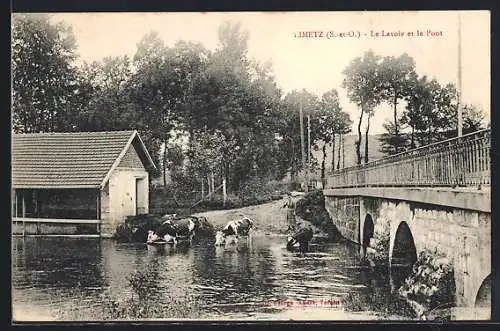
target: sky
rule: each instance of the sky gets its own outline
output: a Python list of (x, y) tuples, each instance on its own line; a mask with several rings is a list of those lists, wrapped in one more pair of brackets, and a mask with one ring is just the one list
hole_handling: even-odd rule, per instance
[[(78, 44), (77, 52), (82, 60), (88, 61), (99, 60), (107, 56), (133, 55), (140, 39), (149, 31), (157, 31), (167, 46), (173, 46), (177, 40), (188, 40), (202, 43), (207, 49), (215, 49), (217, 45), (217, 29), (224, 22), (240, 22), (242, 29), (249, 31), (248, 55), (261, 62), (271, 61), (276, 82), (285, 94), (295, 89), (305, 89), (320, 96), (333, 88), (338, 90), (343, 110), (349, 112), (355, 124), (359, 115), (359, 109), (347, 99), (346, 91), (340, 86), (344, 77), (342, 71), (355, 57), (359, 57), (369, 49), (382, 56), (397, 56), (406, 53), (415, 59), (417, 74), (436, 78), (442, 84), (453, 83), (458, 84), (459, 15), (461, 20), (462, 60), (462, 102), (478, 106), (484, 110), (488, 121), (490, 116), (490, 12), (484, 11), (449, 11), (381, 12), (316, 12), (174, 13), (61, 13), (53, 14), (55, 20), (62, 20), (71, 25)], [(393, 115), (391, 105), (378, 106), (370, 124), (370, 133), (383, 133), (382, 123)], [(317, 38), (299, 38), (310, 31), (315, 32)], [(404, 36), (388, 36), (389, 33), (402, 34)], [(337, 36), (341, 32), (346, 33), (346, 37)]]

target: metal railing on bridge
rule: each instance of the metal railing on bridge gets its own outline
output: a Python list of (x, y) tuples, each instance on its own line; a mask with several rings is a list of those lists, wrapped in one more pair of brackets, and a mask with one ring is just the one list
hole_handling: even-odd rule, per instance
[(467, 186), (490, 185), (490, 165), (491, 129), (485, 129), (465, 135), (424, 146), (408, 151), (370, 162), (366, 164), (353, 166), (335, 171), (327, 179), (326, 188), (337, 188), (379, 186)]

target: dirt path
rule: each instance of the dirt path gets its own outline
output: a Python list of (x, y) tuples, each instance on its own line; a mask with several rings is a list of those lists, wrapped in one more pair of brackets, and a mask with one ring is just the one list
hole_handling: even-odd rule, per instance
[[(215, 229), (218, 230), (222, 229), (229, 221), (238, 219), (246, 216), (254, 221), (254, 232), (261, 234), (286, 234), (287, 225), (286, 220), (286, 209), (282, 207), (286, 201), (283, 199), (259, 205), (244, 207), (236, 209), (226, 210), (209, 211), (195, 214), (195, 216), (205, 216), (209, 222), (214, 225)], [(297, 216), (297, 222), (305, 222), (306, 224), (310, 224), (309, 222), (302, 219)], [(322, 233), (319, 229), (314, 226), (312, 226), (315, 233)]]

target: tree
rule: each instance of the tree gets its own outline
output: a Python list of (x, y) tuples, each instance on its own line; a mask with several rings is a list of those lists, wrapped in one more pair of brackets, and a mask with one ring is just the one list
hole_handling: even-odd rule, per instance
[(394, 137), (386, 141), (386, 143), (393, 144), (394, 151), (391, 151), (391, 154), (398, 153), (403, 146), (398, 144), (404, 141), (404, 137), (400, 137), (401, 131), (399, 127), (400, 121), (397, 114), (397, 109), (398, 101), (406, 96), (411, 88), (412, 82), (416, 78), (415, 65), (415, 61), (405, 53), (398, 57), (391, 56), (385, 57), (381, 63), (379, 68), (380, 76), (382, 99), (387, 102), (393, 105), (393, 111), (394, 115), (391, 127), (391, 133)]
[(224, 167), (223, 158), (220, 156), (229, 152), (227, 151), (236, 148), (234, 141), (228, 141), (221, 131), (217, 130), (212, 133), (206, 132), (196, 132), (192, 138), (192, 142), (188, 152), (188, 156), (191, 161), (189, 164), (190, 169), (196, 174), (202, 187), (202, 192), (204, 192), (204, 181), (206, 178), (208, 185), (208, 192), (211, 193), (215, 191), (215, 179), (223, 177)]
[[(457, 92), (456, 87), (452, 84), (448, 84), (443, 87), (438, 83), (436, 79), (428, 80), (427, 76), (422, 77), (414, 80), (411, 87), (411, 92), (406, 97), (407, 103), (407, 107), (402, 119), (404, 123), (409, 125), (411, 129), (409, 147), (413, 148), (457, 136), (457, 126), (458, 122), (457, 115)], [(467, 133), (476, 131), (483, 127), (484, 113), (479, 109), (471, 105), (464, 105), (463, 112), (463, 130)]]
[[(485, 114), (482, 109), (477, 106), (470, 104), (464, 104), (462, 110), (462, 128), (463, 134), (468, 134), (485, 128)], [(443, 127), (443, 137), (444, 139), (456, 137), (458, 134), (458, 115), (457, 104), (453, 104), (446, 109), (445, 119)]]
[(182, 173), (184, 169), (183, 169), (185, 157), (183, 149), (181, 145), (177, 143), (169, 143), (166, 148), (165, 159), (163, 163), (166, 168), (171, 174), (171, 178), (175, 178), (175, 173)]
[(14, 14), (12, 25), (12, 87), (13, 127), (16, 132), (40, 132), (63, 131), (71, 130), (74, 117), (73, 111), (78, 101), (78, 79), (76, 69), (74, 65), (75, 56), (74, 51), (76, 47), (75, 40), (70, 27), (62, 23), (53, 23), (50, 16), (46, 14)]
[(172, 137), (171, 133), (177, 124), (175, 111), (180, 92), (175, 67), (171, 65), (168, 59), (168, 49), (160, 38), (157, 32), (149, 32), (138, 42), (136, 52), (133, 58), (134, 72), (131, 76), (128, 86), (129, 94), (133, 105), (136, 109), (136, 113), (141, 114), (141, 118), (138, 124), (150, 143), (150, 145), (162, 147), (161, 155), (162, 165), (162, 174), (164, 186), (166, 186), (167, 157), (168, 141)]
[(443, 89), (436, 79), (429, 80), (424, 76), (416, 81), (412, 87), (411, 93), (407, 96), (408, 102), (404, 123), (408, 124), (412, 129), (410, 146), (412, 148), (428, 144), (442, 139), (440, 133), (443, 127), (446, 123), (445, 116), (445, 112), (451, 104), (452, 100), (447, 98), (450, 94), (442, 91)]
[[(335, 170), (335, 136), (348, 132), (352, 123), (349, 114), (342, 111), (339, 102), (338, 92), (334, 89), (325, 93), (324, 93), (320, 102), (318, 130), (318, 137), (323, 143), (322, 149), (323, 155), (321, 166), (321, 177), (324, 184), (326, 167), (325, 163), (327, 154), (326, 149), (327, 144), (332, 145), (332, 170)], [(340, 150), (340, 143), (339, 145), (339, 152)]]
[(95, 61), (91, 63), (84, 63), (81, 68), (80, 72), (86, 84), (86, 92), (89, 96), (87, 102), (78, 116), (78, 131), (101, 131), (131, 129), (134, 128), (132, 124), (136, 118), (132, 112), (130, 105), (128, 92), (126, 88), (131, 72), (130, 62), (127, 56), (121, 57), (105, 57), (101, 62)]
[[(341, 169), (340, 168), (341, 156), (340, 152), (342, 149), (342, 164), (344, 167), (344, 140), (343, 136), (348, 133), (352, 132), (352, 125), (353, 123), (348, 113), (342, 111), (339, 115), (338, 122), (339, 125), (337, 129), (338, 129), (339, 139), (339, 145), (337, 163), (337, 170)], [(333, 171), (333, 166), (332, 169)]]
[[(348, 98), (360, 108), (360, 115), (357, 128), (358, 134), (358, 138), (355, 143), (356, 147), (357, 163), (361, 165), (361, 153), (360, 149), (361, 139), (361, 128), (363, 115), (367, 113), (367, 118), (366, 135), (368, 135), (369, 129), (369, 121), (376, 106), (380, 104), (381, 100), (381, 86), (378, 67), (380, 62), (380, 57), (370, 50), (364, 53), (363, 58), (359, 57), (355, 58), (343, 71), (345, 77), (343, 81), (342, 86), (347, 89)], [(368, 163), (368, 139), (366, 139), (365, 146), (365, 163)]]
[(192, 108), (195, 113), (193, 126), (200, 130), (206, 128), (207, 132), (212, 133), (218, 130), (222, 133), (227, 141), (234, 141), (238, 148), (221, 155), (224, 163), (224, 176), (228, 178), (228, 184), (231, 190), (238, 190), (242, 184), (253, 176), (265, 176), (276, 171), (276, 148), (275, 141), (276, 121), (274, 120), (279, 103), (280, 95), (269, 69), (264, 66), (257, 66), (247, 58), (247, 51), (248, 33), (242, 30), (240, 25), (225, 23), (219, 29), (219, 46), (208, 58), (206, 69), (203, 76), (205, 83), (200, 87), (203, 97), (202, 107)]
[(433, 95), (434, 97), (434, 107), (435, 115), (433, 118), (435, 122), (433, 126), (435, 128), (433, 136), (429, 143), (449, 138), (447, 132), (457, 130), (457, 125), (458, 121), (453, 121), (452, 119), (457, 117), (458, 112), (457, 109), (457, 89), (455, 85), (450, 83), (442, 87), (437, 89)]
[(198, 75), (203, 69), (206, 50), (199, 44), (181, 41), (176, 43), (173, 48), (168, 48), (162, 41), (157, 32), (150, 32), (143, 37), (138, 44), (136, 53), (133, 60), (134, 72), (130, 79), (128, 86), (131, 102), (137, 113), (141, 115), (137, 122), (149, 142), (154, 146), (162, 146), (161, 157), (163, 161), (163, 181), (166, 186), (167, 154), (167, 145), (174, 131), (189, 130), (193, 113), (192, 108), (196, 101), (194, 97), (194, 85)]
[(199, 112), (205, 108), (206, 91), (205, 86), (207, 85), (206, 72), (209, 61), (210, 52), (198, 43), (179, 41), (167, 52), (167, 60), (171, 68), (173, 68), (173, 82), (170, 86), (176, 86), (171, 95), (176, 101), (176, 110), (175, 114), (179, 123), (177, 129), (182, 129), (187, 131), (191, 136), (195, 130), (204, 128), (204, 123), (199, 121)]
[[(307, 115), (311, 116), (311, 148), (320, 137), (321, 123), (321, 107), (317, 96), (305, 90), (297, 91), (295, 90), (290, 92), (285, 96), (277, 116), (280, 122), (278, 132), (281, 139), (279, 144), (280, 158), (280, 167), (287, 171), (291, 171), (292, 182), (297, 174), (301, 170), (307, 165), (302, 163), (301, 152), (300, 112), (300, 107), (302, 107), (303, 113), (303, 117), (307, 119)], [(306, 146), (310, 143), (306, 140), (307, 134), (307, 128), (304, 124), (304, 143)]]
[(279, 153), (279, 161), (278, 165), (280, 170), (278, 176), (283, 176), (290, 170), (291, 180), (293, 183), (301, 165), (300, 148), (300, 138), (298, 101), (297, 92), (295, 91), (286, 95), (282, 101), (279, 110), (278, 119), (279, 117), (279, 125), (278, 134), (280, 138), (278, 143)]
[(464, 133), (469, 133), (484, 129), (486, 127), (485, 122), (485, 114), (483, 110), (479, 107), (475, 105), (470, 104), (466, 104), (463, 108), (463, 125)]
[[(383, 124), (385, 131), (379, 138), (381, 145), (381, 151), (386, 154), (393, 155), (407, 150), (410, 144), (408, 136), (405, 132), (401, 132), (396, 135), (395, 132), (395, 126), (393, 121), (385, 121)], [(404, 129), (402, 126), (400, 129)]]

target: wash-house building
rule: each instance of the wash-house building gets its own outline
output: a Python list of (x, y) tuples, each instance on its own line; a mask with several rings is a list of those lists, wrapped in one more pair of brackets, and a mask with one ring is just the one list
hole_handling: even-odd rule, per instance
[(123, 222), (127, 216), (148, 213), (149, 199), (149, 171), (156, 167), (137, 131), (111, 131), (106, 132), (41, 133), (25, 134), (12, 134), (12, 171), (13, 217), (14, 223), (31, 224), (75, 224), (79, 223), (95, 224), (97, 230), (103, 237), (113, 234), (119, 222)]

